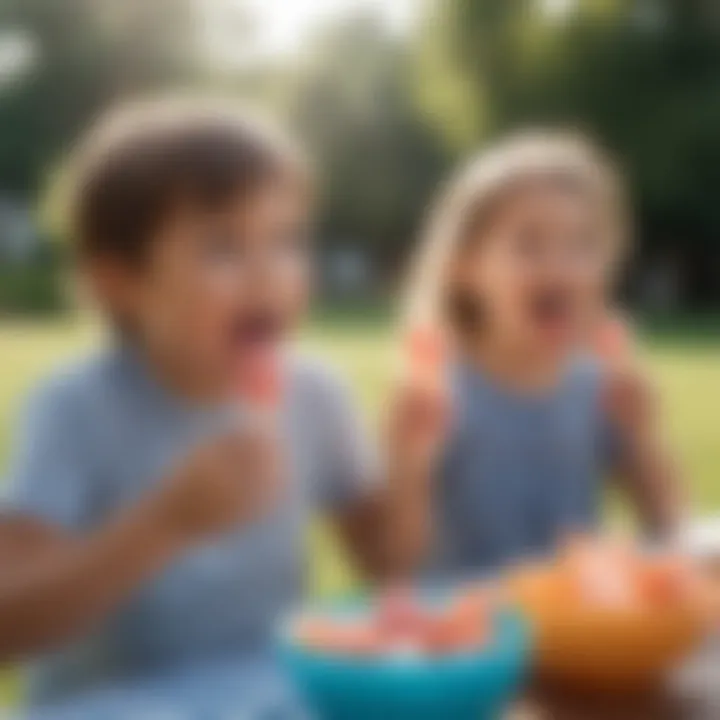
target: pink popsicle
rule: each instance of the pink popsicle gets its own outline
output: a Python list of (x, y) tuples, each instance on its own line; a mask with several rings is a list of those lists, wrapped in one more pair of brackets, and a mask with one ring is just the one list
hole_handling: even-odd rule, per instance
[(592, 347), (597, 356), (603, 360), (610, 362), (625, 359), (631, 355), (633, 344), (632, 332), (627, 322), (617, 314), (609, 314), (601, 323), (592, 340)]
[(441, 386), (443, 382), (445, 368), (448, 358), (447, 344), (440, 330), (430, 325), (420, 325), (410, 328), (404, 339), (404, 351), (406, 371), (410, 382), (433, 388)]
[(254, 409), (266, 412), (273, 411), (277, 408), (281, 400), (284, 389), (284, 380), (279, 349), (273, 346), (269, 346), (246, 352), (238, 359), (236, 389), (239, 397)]

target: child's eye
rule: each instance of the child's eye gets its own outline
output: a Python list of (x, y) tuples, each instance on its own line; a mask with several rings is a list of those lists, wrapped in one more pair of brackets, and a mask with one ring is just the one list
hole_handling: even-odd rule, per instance
[(205, 259), (211, 262), (223, 263), (233, 261), (240, 259), (242, 255), (242, 251), (233, 234), (226, 232), (214, 232), (204, 235), (202, 243), (202, 253)]

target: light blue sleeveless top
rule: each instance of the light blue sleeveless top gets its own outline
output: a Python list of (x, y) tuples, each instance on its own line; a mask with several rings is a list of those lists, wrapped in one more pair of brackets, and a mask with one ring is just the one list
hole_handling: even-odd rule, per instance
[(603, 481), (613, 461), (615, 442), (600, 403), (601, 370), (593, 361), (579, 359), (571, 364), (555, 389), (542, 395), (528, 396), (497, 385), (477, 368), (461, 363), (454, 369), (455, 413), (453, 429), (435, 491), (437, 543), (432, 564), (434, 571), (452, 576), (482, 574), (521, 558), (547, 553), (567, 531), (591, 528), (598, 523)]

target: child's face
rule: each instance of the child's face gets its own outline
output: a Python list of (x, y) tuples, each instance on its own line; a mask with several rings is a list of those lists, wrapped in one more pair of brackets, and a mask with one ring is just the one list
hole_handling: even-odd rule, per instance
[(553, 353), (566, 351), (577, 343), (596, 309), (598, 297), (604, 293), (610, 260), (610, 249), (596, 203), (575, 189), (546, 183), (527, 186), (517, 190), (500, 205), (488, 227), (463, 255), (456, 269), (456, 279), (480, 304), (483, 314), (482, 321), (490, 331), (517, 345)]
[(264, 188), (245, 201), (233, 203), (216, 213), (183, 208), (168, 220), (152, 246), (144, 267), (138, 272), (122, 272), (121, 292), (116, 294), (150, 350), (170, 361), (199, 387), (214, 391), (230, 389), (238, 360), (242, 354), (283, 340), (296, 326), (306, 307), (309, 287), (309, 264), (306, 243), (306, 210), (304, 200), (297, 191), (279, 185)]

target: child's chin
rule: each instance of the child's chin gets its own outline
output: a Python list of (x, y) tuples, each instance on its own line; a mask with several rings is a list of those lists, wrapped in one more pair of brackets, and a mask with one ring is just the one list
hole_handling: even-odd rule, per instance
[(539, 344), (546, 353), (560, 356), (568, 353), (572, 351), (575, 345), (575, 335), (570, 328), (563, 326), (539, 327), (536, 334)]

